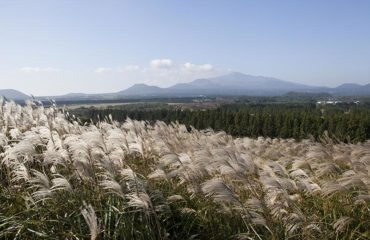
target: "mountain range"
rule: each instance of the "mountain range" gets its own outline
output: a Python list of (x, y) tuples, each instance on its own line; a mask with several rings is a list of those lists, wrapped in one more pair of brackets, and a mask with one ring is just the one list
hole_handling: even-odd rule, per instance
[[(71, 93), (59, 96), (35, 97), (38, 99), (52, 98), (58, 100), (93, 100), (127, 98), (145, 98), (168, 97), (188, 97), (211, 96), (241, 96), (245, 95), (254, 96), (277, 96), (292, 92), (319, 93), (324, 92), (338, 96), (370, 96), (370, 84), (362, 85), (351, 83), (346, 83), (334, 88), (315, 86), (310, 86), (269, 77), (247, 75), (242, 73), (235, 72), (225, 75), (211, 78), (197, 79), (191, 82), (176, 84), (170, 87), (164, 88), (142, 84), (136, 84), (124, 90), (113, 93), (92, 94), (78, 93)], [(6, 98), (20, 100), (30, 97), (16, 90), (6, 89), (8, 90), (0, 90), (0, 96), (5, 96)]]

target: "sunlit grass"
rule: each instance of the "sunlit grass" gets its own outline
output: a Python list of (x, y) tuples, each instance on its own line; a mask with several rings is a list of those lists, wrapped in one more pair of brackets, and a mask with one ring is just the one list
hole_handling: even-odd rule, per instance
[(348, 144), (335, 144), (325, 137), (321, 143), (306, 140), (299, 142), (293, 140), (234, 138), (221, 132), (188, 130), (183, 125), (175, 124), (169, 125), (159, 122), (153, 125), (128, 119), (122, 124), (108, 118), (94, 125), (82, 125), (74, 118), (58, 111), (53, 107), (45, 109), (30, 101), (24, 108), (10, 102), (0, 102), (0, 149), (1, 153), (0, 184), (0, 239), (212, 239), (368, 239), (370, 226), (370, 172), (370, 143)]

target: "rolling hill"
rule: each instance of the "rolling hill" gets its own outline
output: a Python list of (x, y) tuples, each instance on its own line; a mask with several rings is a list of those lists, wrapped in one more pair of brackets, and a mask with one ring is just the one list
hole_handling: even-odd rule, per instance
[(17, 100), (24, 100), (29, 98), (31, 97), (19, 91), (12, 89), (0, 89), (0, 96), (4, 97), (8, 99)]

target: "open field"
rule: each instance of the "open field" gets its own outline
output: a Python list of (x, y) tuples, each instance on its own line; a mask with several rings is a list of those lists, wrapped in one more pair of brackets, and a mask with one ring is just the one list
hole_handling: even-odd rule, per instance
[(86, 108), (94, 107), (95, 108), (104, 108), (108, 107), (121, 106), (131, 104), (136, 104), (135, 102), (131, 103), (121, 103), (117, 102), (119, 103), (100, 103), (82, 104), (78, 104), (80, 103), (65, 105), (66, 108), (71, 109), (75, 109), (83, 107)]
[(108, 118), (95, 124), (81, 125), (66, 113), (58, 112), (55, 107), (45, 108), (29, 102), (24, 108), (11, 102), (2, 102), (0, 109), (0, 162), (0, 239), (213, 239), (370, 239), (370, 141), (354, 144), (333, 143), (329, 137), (324, 137), (321, 143), (304, 140), (260, 138), (256, 139), (231, 137), (223, 132), (188, 130), (184, 125), (159, 122), (152, 124), (131, 120), (120, 123)]
[(220, 103), (210, 102), (192, 102), (188, 103), (176, 102), (133, 102), (121, 103), (95, 103), (81, 104), (77, 103), (75, 104), (65, 105), (62, 107), (68, 110), (72, 110), (82, 108), (88, 108), (105, 109), (109, 108), (110, 109), (116, 109), (129, 108), (132, 106), (131, 108), (140, 106), (147, 109), (157, 108), (170, 109), (213, 109), (221, 105)]

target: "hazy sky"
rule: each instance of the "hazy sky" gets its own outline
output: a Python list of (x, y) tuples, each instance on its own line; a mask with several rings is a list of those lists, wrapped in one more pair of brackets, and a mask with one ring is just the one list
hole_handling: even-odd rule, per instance
[(0, 0), (0, 88), (15, 88), (28, 94), (47, 95), (74, 92), (109, 92), (122, 90), (135, 83), (144, 83), (166, 86), (179, 82), (186, 82), (195, 78), (219, 75), (232, 71), (238, 71), (249, 74), (274, 77), (307, 84), (332, 86), (347, 82), (370, 83), (370, 1), (362, 0), (325, 0), (259, 1), (235, 0), (146, 0), (119, 1), (107, 0)]

